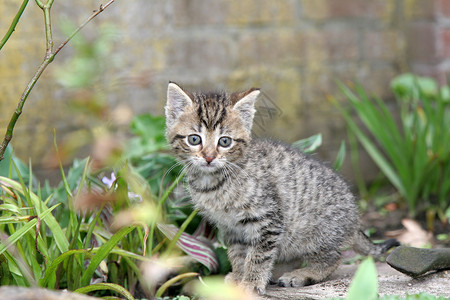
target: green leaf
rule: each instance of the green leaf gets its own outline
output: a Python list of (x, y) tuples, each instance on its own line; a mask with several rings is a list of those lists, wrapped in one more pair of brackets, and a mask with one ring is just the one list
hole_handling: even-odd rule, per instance
[(346, 152), (346, 148), (345, 141), (342, 141), (340, 147), (335, 161), (333, 166), (334, 170), (338, 171), (342, 168), (345, 158)]
[[(406, 191), (402, 181), (395, 170), (391, 164), (378, 149), (374, 142), (366, 135), (356, 123), (348, 112), (342, 108), (340, 104), (336, 101), (334, 101), (335, 106), (345, 119), (350, 129), (355, 135), (363, 146), (367, 152), (378, 166), (388, 178), (391, 182), (399, 191), (402, 195), (406, 195)], [(346, 86), (340, 85), (343, 92), (347, 97), (352, 97), (351, 92)]]
[[(89, 252), (89, 250), (81, 249), (77, 250), (70, 250), (61, 254), (57, 258), (53, 260), (49, 266), (47, 268), (45, 272), (44, 278), (42, 278), (40, 282), (40, 286), (46, 286), (48, 282), (50, 278), (50, 277), (54, 275), (60, 263), (61, 263), (68, 258), (73, 255), (82, 253), (84, 254)], [(55, 287), (53, 286), (47, 286), (48, 287), (53, 289)]]
[(14, 223), (25, 222), (29, 220), (30, 218), (30, 216), (0, 216), (0, 224), (9, 224)]
[(356, 272), (349, 289), (346, 299), (349, 300), (368, 300), (377, 299), (378, 295), (378, 286), (377, 273), (375, 265), (372, 257), (369, 257), (363, 261)]
[(103, 259), (104, 259), (109, 255), (111, 251), (124, 237), (126, 235), (136, 228), (136, 226), (131, 226), (129, 227), (125, 227), (121, 229), (112, 236), (106, 243), (101, 246), (96, 254), (92, 258), (86, 270), (81, 279), (82, 286), (86, 286), (89, 285), (90, 281), (93, 276), (96, 269), (99, 265)]
[[(10, 168), (11, 166), (10, 162), (14, 163), (17, 167), (18, 172), (23, 175), (25, 182), (28, 183), (33, 180), (30, 180), (29, 173), (30, 173), (28, 167), (19, 159), (14, 155), (13, 149), (11, 145), (9, 145), (6, 149), (4, 156), (4, 159), (0, 161), (0, 176), (8, 177), (17, 180), (19, 179), (18, 174), (16, 170), (16, 168)], [(11, 172), (11, 177), (10, 174), (10, 170)]]
[(443, 102), (448, 103), (450, 103), (450, 87), (447, 85), (443, 86), (442, 86), (440, 90), (440, 98)]
[[(44, 219), (45, 223), (52, 232), (56, 243), (61, 253), (68, 251), (69, 247), (69, 243), (61, 227), (52, 214), (50, 214), (45, 220)], [(33, 203), (32, 203), (38, 214), (38, 215), (43, 213), (43, 210), (46, 210), (47, 208), (43, 201), (40, 200), (38, 196), (33, 193), (28, 191), (24, 191), (22, 185), (11, 179), (4, 177), (0, 176), (0, 181), (5, 183), (20, 193), (25, 195), (27, 193)]]
[(321, 134), (317, 134), (312, 136), (311, 137), (296, 141), (292, 145), (305, 153), (311, 153), (313, 152), (322, 145), (322, 136)]
[(93, 291), (102, 290), (111, 290), (118, 293), (122, 295), (128, 300), (134, 300), (134, 298), (128, 290), (127, 290), (123, 287), (117, 284), (111, 283), (98, 283), (96, 284), (91, 284), (91, 285), (80, 288), (79, 288), (74, 291), (75, 293), (86, 294)]
[[(28, 232), (35, 226), (37, 222), (37, 218), (34, 218), (16, 231), (9, 237), (8, 238), (6, 244), (2, 242), (0, 242), (0, 255), (4, 253), (10, 246), (14, 244)], [(59, 205), (60, 204), (57, 204), (38, 215), (40, 219), (45, 221), (47, 217), (51, 215), (51, 211)]]
[(186, 278), (195, 277), (197, 277), (201, 274), (193, 272), (188, 272), (190, 273), (186, 273), (180, 274), (170, 279), (160, 286), (156, 292), (155, 295), (156, 298), (160, 298), (169, 287), (179, 281)]
[(438, 89), (437, 84), (435, 80), (429, 77), (420, 77), (410, 73), (406, 73), (398, 76), (391, 81), (391, 87), (394, 93), (401, 98), (406, 99), (418, 99), (421, 93), (427, 97), (432, 97), (436, 96)]
[(149, 114), (145, 114), (134, 117), (130, 124), (130, 128), (133, 133), (140, 136), (154, 139), (159, 141), (164, 140), (165, 132), (164, 133), (165, 127), (165, 118), (161, 116), (153, 116)]
[(140, 157), (146, 154), (155, 152), (163, 149), (167, 149), (168, 147), (165, 137), (165, 119), (161, 116), (153, 116), (149, 114), (143, 114), (135, 117), (131, 122), (130, 129), (137, 137), (130, 140), (127, 149), (127, 156), (134, 158)]
[(12, 212), (18, 214), (20, 213), (20, 208), (18, 206), (11, 204), (5, 203), (0, 205), (0, 210)]

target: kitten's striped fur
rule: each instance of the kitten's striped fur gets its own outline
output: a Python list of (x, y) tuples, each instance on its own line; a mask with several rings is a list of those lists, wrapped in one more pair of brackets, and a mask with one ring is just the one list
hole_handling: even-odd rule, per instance
[(189, 93), (174, 83), (169, 83), (166, 110), (166, 135), (175, 155), (185, 164), (188, 184), (193, 203), (207, 219), (224, 231), (228, 245), (228, 253), (233, 270), (226, 278), (263, 294), (271, 277), (275, 264), (290, 264), (303, 259), (307, 266), (284, 274), (278, 280), (278, 284), (284, 286), (302, 286), (324, 280), (336, 269), (340, 261), (342, 247), (349, 245), (362, 254), (378, 255), (398, 243), (394, 240), (378, 245), (373, 245), (360, 230), (357, 204), (347, 184), (334, 171), (308, 156), (287, 145), (269, 141), (251, 140), (251, 128), (255, 111), (254, 104), (260, 90), (252, 89), (243, 93)]

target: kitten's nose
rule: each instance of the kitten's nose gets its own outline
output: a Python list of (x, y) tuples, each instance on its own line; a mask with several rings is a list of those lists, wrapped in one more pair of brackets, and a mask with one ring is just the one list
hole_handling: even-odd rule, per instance
[(216, 158), (213, 156), (206, 156), (204, 157), (207, 163), (209, 164)]

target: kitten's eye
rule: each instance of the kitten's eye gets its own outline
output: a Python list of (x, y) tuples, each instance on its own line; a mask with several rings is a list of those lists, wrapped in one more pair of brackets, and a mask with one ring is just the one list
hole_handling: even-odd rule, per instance
[(231, 145), (232, 139), (229, 137), (221, 137), (218, 142), (219, 146), (224, 147), (229, 147)]
[(192, 144), (190, 145), (195, 146), (201, 144), (201, 137), (199, 135), (193, 134), (188, 136), (188, 140), (189, 144)]

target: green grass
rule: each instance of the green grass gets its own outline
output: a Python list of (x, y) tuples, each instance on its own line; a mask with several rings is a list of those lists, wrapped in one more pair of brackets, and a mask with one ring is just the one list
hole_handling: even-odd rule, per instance
[[(376, 97), (369, 97), (362, 87), (358, 85), (352, 89), (340, 83), (340, 87), (350, 106), (349, 110), (336, 100), (332, 99), (337, 108), (344, 118), (349, 128), (385, 176), (396, 189), (403, 200), (407, 203), (410, 213), (413, 217), (426, 210), (436, 212), (443, 222), (450, 216), (450, 130), (450, 102), (444, 91), (449, 87), (444, 87), (440, 90), (430, 87), (430, 79), (417, 77), (410, 75), (405, 75), (393, 80), (392, 87), (397, 98), (396, 107), (396, 112), (392, 112), (382, 100)], [(362, 123), (363, 127), (357, 123), (354, 112)]]

